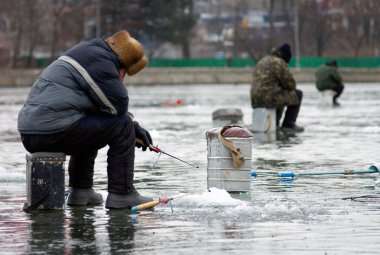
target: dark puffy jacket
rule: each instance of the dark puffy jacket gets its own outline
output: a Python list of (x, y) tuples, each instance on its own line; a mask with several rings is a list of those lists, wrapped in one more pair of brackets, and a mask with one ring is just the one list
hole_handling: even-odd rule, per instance
[[(118, 115), (125, 114), (128, 110), (128, 106), (129, 100), (126, 88), (119, 77), (119, 72), (120, 62), (117, 57), (105, 43), (102, 39), (94, 39), (90, 41), (78, 44), (65, 53), (64, 57), (68, 57), (74, 60), (82, 67), (83, 73), (80, 73), (76, 67), (60, 58), (48, 66), (34, 83), (30, 91), (27, 99), (18, 116), (18, 129), (21, 134), (52, 134), (64, 131), (79, 119), (87, 115), (96, 115), (100, 114), (111, 115)], [(89, 75), (86, 79), (83, 77)], [(89, 79), (93, 81), (89, 83)]]
[(319, 91), (328, 90), (333, 90), (335, 89), (337, 84), (341, 84), (342, 82), (342, 78), (338, 71), (339, 70), (335, 67), (326, 65), (322, 65), (317, 71), (315, 74), (316, 80), (316, 86)]
[(285, 61), (275, 52), (262, 58), (257, 64), (253, 72), (253, 79), (250, 92), (252, 108), (278, 108), (290, 105), (299, 104), (299, 99), (296, 93), (296, 83)]

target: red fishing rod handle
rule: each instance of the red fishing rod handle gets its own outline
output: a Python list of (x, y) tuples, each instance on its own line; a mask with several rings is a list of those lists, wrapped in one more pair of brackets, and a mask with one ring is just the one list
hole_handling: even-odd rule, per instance
[[(156, 153), (160, 153), (161, 151), (161, 149), (156, 146), (149, 144), (149, 146), (150, 150), (156, 152)], [(146, 146), (145, 144), (141, 139), (137, 138), (136, 137), (136, 142), (142, 145)]]
[(159, 149), (158, 146), (149, 145), (149, 148), (153, 151), (157, 153), (160, 153), (161, 151), (160, 147)]
[(166, 204), (171, 200), (173, 199), (165, 198), (159, 198), (159, 202), (162, 204)]

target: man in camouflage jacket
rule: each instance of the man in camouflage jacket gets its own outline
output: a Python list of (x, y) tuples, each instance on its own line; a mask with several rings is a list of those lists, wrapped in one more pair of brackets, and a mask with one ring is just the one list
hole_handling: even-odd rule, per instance
[(282, 129), (291, 129), (295, 131), (303, 131), (302, 127), (296, 125), (296, 121), (299, 112), (303, 94), (301, 90), (296, 89), (296, 83), (290, 71), (287, 66), (291, 58), (291, 52), (289, 44), (283, 44), (282, 46), (276, 49), (270, 54), (262, 58), (257, 64), (253, 73), (253, 79), (250, 92), (252, 108), (276, 108), (276, 123), (279, 128), (280, 122), (285, 107), (287, 108), (282, 125)]

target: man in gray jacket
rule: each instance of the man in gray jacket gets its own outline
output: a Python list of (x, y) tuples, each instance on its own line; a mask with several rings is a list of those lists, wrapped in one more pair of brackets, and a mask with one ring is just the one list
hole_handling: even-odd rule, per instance
[[(144, 47), (126, 31), (122, 30), (109, 37), (105, 40), (98, 38), (76, 45), (47, 67), (33, 84), (27, 99), (18, 116), (18, 127), (24, 147), (31, 153), (40, 151), (61, 152), (71, 156), (68, 167), (70, 192), (68, 199), (68, 205), (74, 205), (103, 204), (103, 197), (93, 190), (94, 165), (98, 150), (108, 145), (109, 149), (107, 155), (108, 194), (106, 204), (106, 208), (125, 208), (154, 200), (152, 198), (141, 196), (136, 190), (133, 184), (134, 168), (135, 146), (140, 147), (145, 151), (152, 143), (152, 139), (148, 131), (141, 127), (138, 122), (133, 120), (133, 115), (128, 112), (129, 99), (127, 90), (123, 83), (125, 75), (134, 75), (144, 68), (148, 62), (144, 54)], [(136, 144), (136, 137), (143, 143)]]

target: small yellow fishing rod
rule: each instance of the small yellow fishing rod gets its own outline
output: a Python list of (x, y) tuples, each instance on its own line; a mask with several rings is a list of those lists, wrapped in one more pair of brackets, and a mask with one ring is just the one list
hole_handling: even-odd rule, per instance
[(188, 195), (190, 194), (187, 194), (180, 196), (173, 198), (175, 197), (169, 198), (159, 198), (159, 200), (156, 200), (145, 203), (135, 206), (131, 208), (131, 211), (135, 213), (139, 211), (149, 209), (154, 207), (160, 204), (168, 204), (166, 203), (173, 201), (171, 200), (177, 199)]

